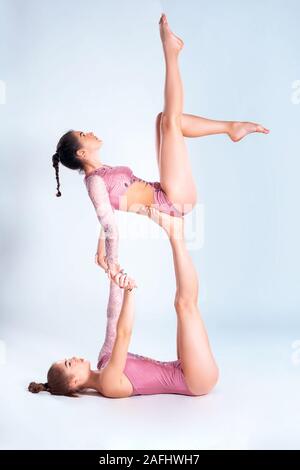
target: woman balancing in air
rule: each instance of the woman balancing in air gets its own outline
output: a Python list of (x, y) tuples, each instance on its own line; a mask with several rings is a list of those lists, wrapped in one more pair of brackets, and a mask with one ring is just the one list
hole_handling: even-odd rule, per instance
[(107, 334), (98, 358), (97, 370), (91, 370), (89, 361), (76, 357), (61, 360), (53, 364), (48, 372), (47, 383), (30, 383), (29, 390), (34, 393), (45, 391), (60, 395), (72, 395), (85, 389), (94, 389), (105, 397), (123, 398), (135, 395), (162, 394), (166, 393), (197, 396), (209, 393), (217, 382), (219, 371), (211, 350), (205, 327), (198, 308), (198, 281), (197, 274), (185, 245), (184, 236), (184, 218), (171, 216), (154, 208), (148, 208), (148, 216), (161, 226), (167, 234), (171, 243), (176, 281), (176, 294), (174, 303), (177, 315), (177, 360), (164, 362), (128, 352), (133, 327), (135, 284), (133, 279), (128, 279), (126, 274), (116, 273), (117, 285), (110, 281), (113, 288), (118, 290), (118, 294), (114, 299), (110, 296), (107, 313)]
[[(60, 196), (59, 169), (59, 162), (71, 169), (79, 170), (79, 173), (85, 173), (84, 181), (102, 227), (98, 242), (96, 262), (105, 269), (110, 279), (117, 282), (116, 274), (121, 271), (118, 262), (118, 230), (114, 216), (114, 209), (134, 212), (146, 215), (148, 207), (155, 207), (160, 211), (175, 216), (181, 216), (191, 211), (196, 204), (197, 194), (184, 137), (196, 137), (223, 133), (228, 135), (232, 141), (237, 142), (250, 133), (257, 132), (268, 134), (269, 130), (258, 124), (249, 122), (217, 121), (183, 113), (183, 91), (178, 62), (179, 53), (183, 47), (183, 41), (170, 30), (166, 16), (162, 13), (159, 25), (166, 67), (163, 112), (158, 114), (156, 121), (156, 148), (160, 182), (149, 182), (135, 176), (128, 166), (109, 166), (101, 162), (99, 152), (102, 142), (92, 132), (70, 131), (61, 137), (58, 143), (56, 152), (52, 158), (56, 173), (58, 196)], [(103, 259), (103, 244), (105, 244), (106, 258)]]

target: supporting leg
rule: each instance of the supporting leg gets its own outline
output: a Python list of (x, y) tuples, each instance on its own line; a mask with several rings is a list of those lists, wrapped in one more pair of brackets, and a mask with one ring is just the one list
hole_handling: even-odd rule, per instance
[(181, 337), (180, 325), (178, 321), (177, 322), (177, 328), (176, 345), (177, 355), (177, 359), (180, 359), (181, 358), (180, 349), (180, 335)]
[(184, 239), (178, 239), (170, 238), (173, 254), (175, 272), (178, 285), (175, 300), (175, 306), (177, 314), (178, 330), (178, 344), (181, 363), (187, 384), (192, 392), (201, 395), (209, 392), (216, 383), (218, 379), (218, 368), (211, 350), (208, 337), (204, 323), (197, 304), (198, 286), (197, 274), (185, 245)]
[(176, 294), (174, 303), (177, 315), (178, 328), (177, 329), (177, 345), (182, 367), (187, 384), (190, 390), (197, 395), (208, 393), (214, 386), (217, 382), (219, 373), (217, 364), (213, 356), (205, 326), (198, 307), (198, 277), (190, 256), (186, 248), (184, 237), (184, 218), (173, 217), (154, 208), (149, 208), (149, 217), (155, 222), (162, 226), (169, 237), (172, 249), (175, 274), (176, 278)]

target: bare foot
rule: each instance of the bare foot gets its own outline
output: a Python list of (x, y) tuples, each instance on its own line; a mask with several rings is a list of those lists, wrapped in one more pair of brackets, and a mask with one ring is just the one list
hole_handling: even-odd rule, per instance
[(184, 218), (179, 216), (172, 216), (166, 213), (162, 212), (155, 208), (151, 206), (147, 206), (148, 213), (148, 217), (163, 228), (169, 237), (178, 238), (183, 238), (184, 234)]
[(183, 47), (184, 46), (184, 42), (170, 30), (167, 19), (166, 15), (163, 13), (161, 16), (159, 23), (160, 27), (160, 35), (163, 45), (165, 52), (174, 51), (177, 55)]
[(236, 121), (238, 122), (232, 122), (230, 125), (230, 129), (228, 132), (229, 137), (230, 137), (233, 142), (237, 142), (241, 140), (243, 138), (250, 133), (258, 132), (261, 133), (268, 134), (270, 131), (261, 125), (256, 123), (250, 122), (240, 122)]

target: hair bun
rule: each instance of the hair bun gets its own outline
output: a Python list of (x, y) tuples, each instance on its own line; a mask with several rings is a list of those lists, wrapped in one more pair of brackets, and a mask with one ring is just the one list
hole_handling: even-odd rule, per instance
[(41, 383), (31, 382), (28, 387), (28, 390), (33, 393), (38, 393), (42, 391), (46, 391), (48, 390), (47, 383), (45, 384)]

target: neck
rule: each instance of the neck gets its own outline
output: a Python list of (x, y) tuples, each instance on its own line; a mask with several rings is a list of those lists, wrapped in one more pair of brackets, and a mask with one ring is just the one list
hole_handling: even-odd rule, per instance
[(84, 170), (86, 175), (87, 175), (96, 169), (97, 169), (103, 166), (104, 165), (100, 162), (95, 162), (87, 164), (86, 163)]
[(83, 388), (88, 388), (93, 389), (101, 393), (102, 393), (102, 389), (101, 378), (102, 371), (98, 370), (97, 371), (91, 370), (88, 378), (82, 387)]

